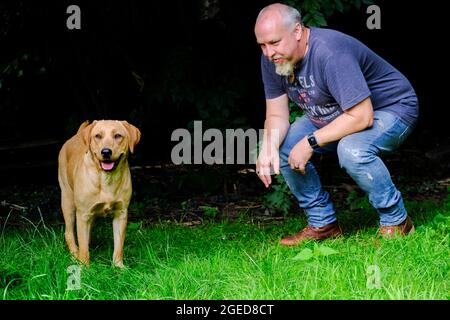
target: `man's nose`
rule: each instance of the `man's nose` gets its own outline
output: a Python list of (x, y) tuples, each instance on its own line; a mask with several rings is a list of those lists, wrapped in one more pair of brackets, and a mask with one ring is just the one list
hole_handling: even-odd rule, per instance
[(112, 155), (112, 150), (108, 148), (103, 148), (101, 151), (101, 153), (104, 159), (110, 159)]
[(276, 53), (272, 46), (268, 45), (266, 47), (266, 53), (267, 57), (272, 58)]

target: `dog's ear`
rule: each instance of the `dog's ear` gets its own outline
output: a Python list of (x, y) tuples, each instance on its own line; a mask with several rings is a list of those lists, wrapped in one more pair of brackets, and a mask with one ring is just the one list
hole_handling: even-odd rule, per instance
[(140, 130), (136, 127), (130, 124), (126, 121), (121, 121), (121, 122), (125, 127), (128, 132), (129, 136), (129, 149), (132, 154), (134, 151), (134, 147), (138, 144), (140, 140), (141, 134)]
[(90, 135), (93, 127), (97, 121), (95, 121), (92, 123), (90, 125), (88, 121), (85, 121), (80, 127), (78, 131), (78, 132), (81, 136), (83, 142), (86, 147), (86, 153), (89, 148), (90, 142)]
[(82, 130), (89, 125), (89, 120), (87, 120), (83, 122), (80, 126), (77, 132), (77, 133), (81, 133)]

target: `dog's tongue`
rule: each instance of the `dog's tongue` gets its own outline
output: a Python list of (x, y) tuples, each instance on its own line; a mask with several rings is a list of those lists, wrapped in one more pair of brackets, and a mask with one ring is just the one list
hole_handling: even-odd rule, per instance
[(101, 162), (101, 165), (102, 169), (107, 171), (112, 170), (114, 166), (114, 162)]

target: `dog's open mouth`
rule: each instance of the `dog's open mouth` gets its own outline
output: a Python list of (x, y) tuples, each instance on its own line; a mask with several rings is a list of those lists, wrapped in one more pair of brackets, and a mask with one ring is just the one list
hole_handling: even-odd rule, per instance
[(104, 160), (100, 161), (100, 165), (103, 170), (107, 172), (114, 170), (119, 162), (122, 156), (121, 154), (120, 157), (116, 160), (115, 161), (109, 160)]

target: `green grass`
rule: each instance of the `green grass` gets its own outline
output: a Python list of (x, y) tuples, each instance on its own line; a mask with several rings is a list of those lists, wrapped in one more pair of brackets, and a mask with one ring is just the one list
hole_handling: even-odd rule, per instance
[[(91, 250), (91, 266), (81, 270), (81, 289), (66, 291), (69, 274), (66, 269), (74, 264), (66, 250), (62, 226), (46, 226), (41, 224), (12, 229), (5, 225), (0, 240), (0, 299), (276, 299), (450, 299), (449, 260), (450, 200), (443, 203), (425, 202), (408, 202), (407, 206), (417, 228), (416, 233), (405, 238), (386, 240), (377, 237), (377, 216), (368, 207), (359, 213), (345, 212), (338, 216), (345, 231), (345, 238), (324, 241), (317, 244), (311, 241), (295, 248), (280, 247), (278, 240), (284, 235), (295, 232), (305, 224), (304, 218), (291, 218), (282, 222), (266, 224), (252, 223), (245, 217), (238, 221), (208, 222), (196, 227), (186, 227), (173, 223), (160, 223), (155, 225), (129, 224), (125, 248), (125, 270), (111, 268), (112, 244), (112, 228), (106, 219), (95, 225)], [(379, 289), (367, 286), (370, 266), (378, 266), (380, 273)], [(333, 248), (337, 253), (327, 255), (319, 254), (319, 248)], [(310, 248), (314, 254), (304, 261), (297, 258)]]

